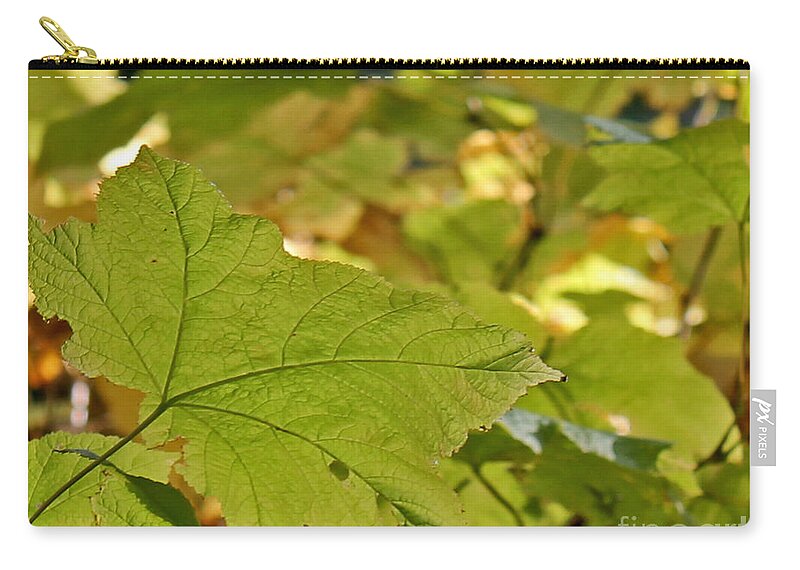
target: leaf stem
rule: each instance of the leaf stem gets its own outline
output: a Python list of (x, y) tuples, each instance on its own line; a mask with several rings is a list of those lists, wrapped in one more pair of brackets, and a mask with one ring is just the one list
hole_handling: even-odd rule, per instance
[(528, 227), (525, 239), (519, 248), (516, 255), (508, 269), (502, 277), (498, 285), (499, 290), (503, 291), (507, 291), (512, 289), (518, 277), (526, 268), (530, 260), (533, 249), (536, 244), (544, 235), (544, 229), (535, 222)]
[(508, 511), (515, 521), (516, 526), (526, 526), (525, 523), (519, 514), (510, 502), (502, 496), (499, 492), (482, 474), (479, 466), (473, 464), (472, 470), (476, 477), (496, 500)]
[(29, 520), (32, 525), (37, 518), (65, 492), (81, 479), (88, 474), (113, 455), (132, 440), (158, 418), (167, 408), (162, 405), (157, 408), (130, 433), (72, 477), (50, 496), (47, 500), (40, 504)]
[(723, 435), (718, 445), (709, 456), (697, 462), (694, 471), (698, 471), (703, 467), (710, 464), (725, 462), (732, 451), (738, 446), (739, 442), (734, 443), (728, 450), (725, 450), (725, 445), (728, 441), (730, 436), (733, 431), (733, 428), (737, 426), (737, 422), (734, 420)]
[(688, 290), (684, 294), (681, 299), (681, 316), (682, 322), (680, 334), (682, 338), (687, 339), (691, 330), (691, 326), (687, 319), (687, 314), (689, 309), (694, 301), (700, 293), (712, 258), (720, 237), (722, 229), (720, 226), (715, 226), (709, 231), (702, 251), (695, 267)]

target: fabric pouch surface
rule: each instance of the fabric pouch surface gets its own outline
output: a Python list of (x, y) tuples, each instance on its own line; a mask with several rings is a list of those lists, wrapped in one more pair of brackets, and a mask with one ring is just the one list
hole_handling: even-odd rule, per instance
[(749, 518), (748, 402), (749, 386), (749, 71), (743, 62), (271, 61), (73, 61), (32, 61), (29, 70), (29, 517), (35, 525), (468, 525), (735, 526)]

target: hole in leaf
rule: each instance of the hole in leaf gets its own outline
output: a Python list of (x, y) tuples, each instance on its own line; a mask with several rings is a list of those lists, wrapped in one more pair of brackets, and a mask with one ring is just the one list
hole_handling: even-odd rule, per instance
[(349, 474), (349, 468), (345, 464), (338, 460), (334, 460), (328, 465), (329, 469), (334, 476), (341, 481), (343, 481), (348, 478)]

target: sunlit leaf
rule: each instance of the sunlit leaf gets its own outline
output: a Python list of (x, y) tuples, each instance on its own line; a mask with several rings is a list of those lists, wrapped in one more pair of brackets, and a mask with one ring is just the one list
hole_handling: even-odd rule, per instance
[(458, 524), (461, 520), (457, 498), (436, 473), (437, 458), (450, 454), (464, 442), (468, 430), (491, 423), (531, 386), (562, 376), (541, 362), (523, 335), (497, 325), (486, 325), (456, 303), (433, 294), (399, 290), (363, 270), (335, 263), (300, 260), (285, 253), (278, 228), (263, 218), (234, 214), (218, 190), (194, 168), (143, 148), (135, 162), (104, 182), (98, 200), (98, 224), (71, 221), (45, 234), (34, 219), (30, 225), (30, 282), (43, 317), (57, 314), (71, 324), (74, 334), (64, 347), (65, 358), (89, 376), (103, 375), (115, 383), (145, 392), (141, 423), (145, 440), (153, 446), (179, 437), (186, 442), (178, 470), (198, 493), (219, 498), (226, 521), (232, 525), (376, 524), (386, 520), (384, 502), (411, 524)]
[(688, 130), (669, 140), (652, 144), (610, 144), (593, 147), (590, 151), (592, 157), (608, 174), (584, 200), (586, 206), (605, 211), (620, 211), (633, 215), (647, 216), (679, 233), (690, 233), (732, 221), (743, 222), (748, 214), (749, 190), (749, 169), (746, 149), (749, 139), (748, 126), (736, 120), (725, 120), (704, 127)]
[[(45, 526), (132, 526), (197, 525), (196, 519), (190, 505), (178, 491), (166, 484), (171, 465), (180, 457), (178, 453), (151, 450), (138, 443), (129, 443), (111, 458), (75, 484), (48, 507), (36, 522)], [(118, 442), (119, 438), (94, 434), (71, 434), (55, 432), (29, 443), (29, 515), (65, 482)]]

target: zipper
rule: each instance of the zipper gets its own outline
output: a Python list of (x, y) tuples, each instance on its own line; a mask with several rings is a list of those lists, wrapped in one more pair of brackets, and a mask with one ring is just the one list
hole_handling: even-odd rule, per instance
[(261, 58), (180, 59), (172, 58), (125, 58), (107, 59), (99, 58), (93, 49), (75, 44), (61, 27), (52, 18), (42, 17), (39, 21), (42, 27), (64, 50), (63, 54), (43, 57), (29, 61), (29, 70), (52, 69), (119, 69), (134, 70), (149, 69), (332, 69), (420, 69), (443, 70), (489, 69), (608, 70), (750, 70), (750, 64), (743, 59), (723, 58), (672, 58), (650, 59), (625, 58), (549, 59), (471, 58), (397, 59), (393, 58), (327, 58), (317, 59)]
[(71, 39), (61, 26), (49, 17), (40, 17), (39, 22), (43, 29), (64, 49), (64, 53), (60, 55), (45, 56), (39, 61), (46, 64), (53, 64), (60, 65), (66, 63), (94, 66), (100, 63), (94, 50), (90, 48), (76, 45)]

